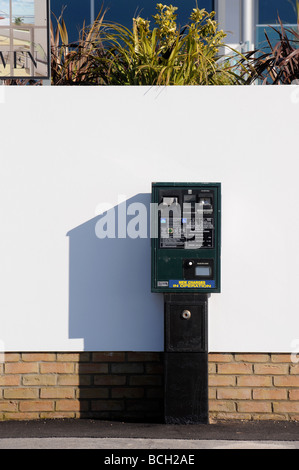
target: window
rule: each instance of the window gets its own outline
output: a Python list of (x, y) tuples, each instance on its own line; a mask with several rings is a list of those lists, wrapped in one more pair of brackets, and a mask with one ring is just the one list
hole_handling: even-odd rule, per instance
[[(84, 20), (87, 25), (91, 23), (93, 14), (97, 15), (101, 8), (103, 0), (51, 0), (51, 7), (52, 11), (58, 18), (64, 5), (66, 6), (63, 16), (68, 30), (70, 42), (78, 40), (78, 32), (82, 27)], [(146, 0), (104, 0), (104, 7), (109, 9), (105, 17), (109, 21), (113, 21), (124, 25), (130, 29), (132, 26), (132, 18), (138, 14), (147, 19), (152, 20), (152, 16), (156, 13), (155, 5), (160, 1)], [(190, 13), (196, 4), (195, 0), (171, 0), (165, 4), (171, 4), (178, 7), (178, 22), (181, 26), (187, 23)], [(197, 0), (198, 8), (204, 8), (209, 12), (214, 10), (214, 0)]]
[[(69, 41), (78, 41), (79, 32), (82, 28), (84, 20), (86, 25), (90, 24), (91, 12), (91, 4), (90, 0), (51, 0), (51, 11), (58, 19), (63, 11), (63, 17), (67, 27), (69, 39)], [(56, 28), (56, 22), (55, 17), (52, 16), (52, 18), (54, 29)]]
[[(160, 1), (146, 0), (126, 0), (125, 2), (122, 0), (107, 0), (105, 4), (109, 9), (107, 16), (108, 19), (124, 24), (129, 27), (131, 27), (132, 19), (137, 13), (149, 20), (152, 20), (152, 15), (156, 14), (156, 5)], [(196, 4), (195, 0), (172, 0), (168, 2), (161, 2), (161, 3), (178, 7), (178, 24), (185, 25), (188, 21), (188, 19), (192, 10)], [(197, 2), (199, 8), (204, 8), (208, 11), (212, 11), (214, 8), (212, 0), (200, 0)], [(96, 2), (100, 5), (100, 1)]]
[(296, 1), (282, 0), (259, 0), (259, 5), (258, 9), (259, 21), (260, 24), (277, 24), (278, 13), (283, 23), (291, 24), (296, 23)]
[(48, 54), (48, 4), (47, 0), (0, 0), (0, 78), (27, 77), (38, 78), (47, 77), (49, 73)]
[(275, 26), (277, 30), (280, 29), (278, 21), (278, 14), (284, 25), (287, 25), (292, 28), (296, 27), (297, 21), (296, 0), (258, 0), (258, 20), (256, 28), (256, 47), (267, 51), (268, 45), (265, 36), (265, 30), (272, 44), (275, 44), (279, 39), (277, 34), (269, 25)]

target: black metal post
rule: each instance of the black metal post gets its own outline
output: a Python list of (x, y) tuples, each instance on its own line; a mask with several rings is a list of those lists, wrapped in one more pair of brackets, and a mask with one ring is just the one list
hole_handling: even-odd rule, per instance
[(166, 423), (171, 424), (208, 423), (208, 334), (208, 294), (164, 294), (165, 336), (164, 369), (164, 418)]

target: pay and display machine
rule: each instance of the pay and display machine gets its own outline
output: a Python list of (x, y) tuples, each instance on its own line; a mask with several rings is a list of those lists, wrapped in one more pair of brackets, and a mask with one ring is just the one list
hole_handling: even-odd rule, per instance
[(164, 418), (166, 423), (208, 423), (208, 296), (212, 293), (219, 293), (221, 288), (221, 183), (152, 183), (151, 240), (152, 245), (151, 256), (151, 286), (152, 292), (164, 293), (165, 350), (164, 355)]
[(220, 232), (221, 214), (220, 183), (152, 183), (152, 292), (188, 292), (207, 293), (220, 292), (220, 249), (221, 245)]

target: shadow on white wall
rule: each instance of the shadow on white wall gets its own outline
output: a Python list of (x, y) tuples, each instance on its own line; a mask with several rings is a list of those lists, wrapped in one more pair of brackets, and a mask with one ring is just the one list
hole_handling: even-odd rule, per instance
[[(151, 294), (151, 268), (150, 223), (150, 194), (138, 194), (104, 213), (68, 231), (69, 242), (69, 338), (83, 338), (85, 351), (162, 351), (164, 346), (163, 313), (163, 294)], [(140, 203), (147, 208), (146, 233), (146, 238), (117, 238), (98, 238), (96, 229), (97, 225), (105, 218), (111, 220), (114, 216), (116, 236), (119, 232), (118, 216), (125, 213), (127, 222), (131, 221), (134, 216), (128, 216), (126, 208), (135, 203)]]

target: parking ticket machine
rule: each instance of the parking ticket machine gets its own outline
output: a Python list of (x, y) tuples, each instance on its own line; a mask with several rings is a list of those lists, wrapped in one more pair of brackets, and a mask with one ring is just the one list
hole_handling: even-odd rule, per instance
[(170, 293), (179, 292), (216, 293), (220, 292), (220, 254), (221, 242), (220, 238), (221, 212), (221, 202), (220, 183), (153, 183), (152, 188), (152, 292), (166, 292)]
[(208, 298), (210, 293), (220, 293), (221, 237), (221, 183), (152, 183), (151, 220), (151, 268), (151, 291), (164, 294), (164, 418), (166, 423), (208, 423)]

